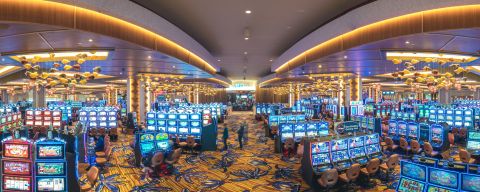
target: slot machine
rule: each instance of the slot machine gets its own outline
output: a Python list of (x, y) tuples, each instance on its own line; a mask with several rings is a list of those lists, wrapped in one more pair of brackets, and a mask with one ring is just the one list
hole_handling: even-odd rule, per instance
[(188, 115), (186, 114), (179, 114), (178, 117), (179, 118), (178, 125), (178, 133), (181, 137), (185, 137), (185, 138), (190, 134), (189, 130)]
[(107, 127), (110, 128), (116, 128), (117, 126), (117, 109), (110, 109), (107, 113), (108, 117), (107, 122)]
[(270, 115), (269, 118), (269, 122), (268, 122), (270, 126), (270, 127), (277, 126), (278, 126), (279, 116), (274, 115)]
[(365, 145), (364, 138), (363, 136), (359, 136), (357, 137), (352, 137), (348, 139), (348, 147), (349, 155), (351, 159), (354, 163), (358, 163), (361, 165), (365, 165), (368, 161), (365, 150)]
[(62, 119), (62, 112), (59, 110), (53, 110), (51, 111), (52, 119), (52, 126), (57, 129), (61, 127)]
[(256, 107), (256, 114), (261, 114), (262, 106), (259, 104), (257, 104)]
[(322, 122), (318, 123), (318, 135), (321, 136), (328, 136), (329, 134), (329, 126), (328, 122)]
[(156, 117), (156, 113), (154, 112), (148, 112), (146, 116), (146, 127), (147, 131), (157, 131), (157, 129), (156, 122), (157, 124)]
[(466, 147), (469, 152), (474, 155), (480, 155), (480, 133), (479, 131), (475, 131), (471, 130), (472, 131), (468, 131), (467, 138), (467, 145)]
[(310, 148), (311, 152), (310, 151), (311, 156), (310, 160), (314, 171), (317, 175), (333, 167), (332, 166), (332, 165), (330, 153), (330, 144), (329, 140), (324, 142), (313, 142), (310, 144)]
[(210, 110), (206, 109), (204, 109), (202, 115), (203, 123), (204, 127), (206, 125), (208, 125), (212, 123), (211, 118)]
[(169, 135), (166, 133), (158, 133), (156, 134), (155, 135), (155, 144), (156, 150), (163, 151), (168, 151), (169, 149)]
[(375, 133), (375, 134), (366, 135), (365, 138), (365, 147), (366, 155), (371, 159), (377, 158), (382, 159), (382, 155), (383, 155), (381, 151), (379, 139), (379, 134)]
[(440, 123), (445, 122), (445, 110), (441, 109), (438, 109), (437, 112), (437, 121), (435, 122)]
[(167, 127), (168, 133), (174, 135), (178, 133), (177, 126), (177, 115), (175, 114), (168, 114), (167, 117), (168, 118), (167, 123)]
[(104, 128), (108, 127), (107, 126), (107, 111), (103, 110), (101, 111), (99, 111), (98, 114), (98, 122), (99, 122), (98, 126)]
[(161, 112), (156, 114), (156, 129), (161, 132), (167, 132), (167, 117), (165, 113), (164, 113)]
[(411, 192), (418, 191), (416, 192), (421, 192), (425, 191), (426, 185), (426, 179), (428, 174), (426, 166), (410, 162), (405, 161), (401, 161), (400, 167), (401, 171), (401, 175), (396, 191)]
[(389, 120), (388, 123), (388, 133), (389, 137), (391, 137), (393, 139), (398, 138), (398, 132), (397, 121), (393, 120)]
[(291, 124), (280, 124), (279, 129), (282, 143), (284, 143), (285, 142), (287, 138), (294, 138), (293, 125)]
[(195, 114), (190, 114), (190, 116), (189, 121), (190, 119), (189, 133), (194, 136), (195, 136), (196, 139), (199, 139), (201, 136), (202, 127), (201, 122), (203, 120), (199, 119), (201, 118), (201, 115), (199, 114), (193, 113)]
[(287, 123), (293, 124), (296, 123), (296, 119), (297, 121), (296, 116), (292, 115), (288, 115), (290, 116), (287, 116)]
[(34, 126), (34, 111), (32, 109), (28, 109), (27, 111), (26, 109), (25, 115), (26, 113), (25, 118), (26, 116), (25, 124), (28, 126)]
[(399, 139), (403, 137), (403, 138), (407, 139), (407, 123), (404, 121), (398, 121), (397, 124), (397, 132), (398, 130), (397, 134), (397, 138), (394, 140), (401, 140)]
[(279, 124), (287, 123), (287, 116), (285, 115), (280, 115), (282, 116), (278, 116), (279, 120)]
[(144, 134), (140, 134), (140, 150), (142, 155), (144, 156), (151, 152), (155, 151), (154, 135), (150, 133), (142, 133)]
[(446, 111), (445, 109), (445, 113), (446, 121), (445, 121), (449, 126), (453, 126), (454, 125), (453, 120), (454, 122), (454, 114), (453, 110), (449, 109), (447, 109)]
[[(88, 115), (87, 111), (83, 110), (80, 110), (79, 113), (79, 121), (81, 122), (87, 122), (88, 120)], [(83, 124), (87, 125), (85, 123)]]
[(423, 146), (424, 142), (428, 142), (429, 141), (430, 133), (430, 126), (426, 123), (419, 123), (419, 137), (418, 141), (421, 146), (422, 144)]
[(294, 138), (295, 142), (300, 142), (302, 138), (304, 138), (306, 135), (306, 125), (302, 123), (296, 123), (298, 124), (294, 124)]
[(454, 112), (454, 125), (452, 126), (456, 127), (460, 127), (459, 128), (463, 126), (463, 110), (459, 109), (456, 109)]
[(428, 115), (429, 121), (436, 123), (437, 123), (437, 110), (435, 109), (431, 109), (427, 111), (429, 111), (429, 117)]
[(474, 123), (473, 110), (469, 109), (465, 109), (464, 112), (463, 122), (463, 126), (468, 129), (472, 129), (474, 127)]
[(409, 122), (407, 125), (407, 139), (408, 141), (412, 140), (416, 140), (418, 141), (420, 131), (419, 130), (419, 124), (414, 122)]
[(318, 135), (319, 127), (317, 123), (310, 122), (305, 124), (306, 128), (306, 133), (308, 137), (314, 137)]
[(396, 120), (398, 117), (398, 113), (400, 113), (394, 110), (392, 110), (391, 115), (391, 120)]
[(92, 127), (96, 127), (98, 126), (97, 121), (98, 120), (97, 115), (97, 111), (91, 110), (93, 111), (89, 111), (88, 114), (88, 126)]
[(406, 121), (409, 120), (410, 116), (408, 112), (404, 112), (403, 115), (402, 119)]
[(31, 141), (24, 138), (12, 139), (14, 138), (10, 137), (3, 141), (2, 145), (3, 147), (1, 163), (2, 171), (1, 170), (2, 180), (2, 191), (7, 192), (29, 191), (33, 191), (33, 170), (32, 143)]
[[(67, 166), (65, 148), (66, 143), (62, 140), (56, 139), (47, 139), (43, 138), (35, 143), (36, 154), (35, 169), (35, 175), (36, 191), (46, 191), (50, 192), (55, 191), (67, 191), (68, 187), (67, 186), (68, 181), (67, 178)], [(61, 118), (61, 115), (58, 117)]]
[(351, 165), (350, 157), (348, 153), (348, 139), (347, 138), (343, 139), (331, 140), (331, 150), (332, 162), (337, 168), (337, 170), (342, 171), (348, 169)]
[(296, 123), (303, 122), (305, 122), (306, 118), (305, 115), (297, 115), (295, 116), (296, 118)]
[(42, 127), (43, 125), (43, 111), (41, 110), (35, 110), (34, 113), (34, 126), (38, 127)]
[(439, 151), (443, 150), (446, 146), (448, 142), (447, 141), (447, 137), (448, 129), (439, 124), (432, 124), (430, 128), (430, 134), (429, 141), (432, 146), (434, 149)]

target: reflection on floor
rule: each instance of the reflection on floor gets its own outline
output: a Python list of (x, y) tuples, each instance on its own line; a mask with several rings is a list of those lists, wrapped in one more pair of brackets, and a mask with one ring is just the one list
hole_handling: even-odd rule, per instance
[[(119, 191), (177, 191), (181, 192), (194, 191), (216, 191), (235, 192), (258, 191), (311, 191), (308, 185), (304, 183), (299, 172), (300, 159), (281, 160), (280, 155), (273, 152), (273, 140), (264, 138), (263, 124), (255, 121), (251, 112), (235, 112), (225, 121), (230, 129), (229, 151), (221, 151), (223, 144), (221, 139), (224, 125), (219, 125), (218, 144), (218, 150), (214, 152), (206, 152), (196, 155), (184, 154), (176, 166), (178, 172), (174, 175), (159, 179), (145, 179), (141, 169), (131, 166), (133, 157), (132, 149), (127, 144), (132, 140), (132, 136), (121, 136), (114, 150), (113, 157), (107, 165), (107, 169), (97, 182), (96, 191), (116, 191), (114, 185), (119, 182)], [(238, 149), (237, 134), (233, 129), (237, 129), (244, 118), (249, 123), (248, 140), (243, 150)], [(375, 188), (367, 190), (358, 189), (358, 191), (382, 191), (388, 187), (379, 183)]]

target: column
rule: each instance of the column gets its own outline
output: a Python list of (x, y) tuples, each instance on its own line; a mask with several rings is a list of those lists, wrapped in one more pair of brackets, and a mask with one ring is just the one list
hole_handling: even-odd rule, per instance
[(146, 96), (146, 92), (147, 86), (145, 81), (140, 81), (139, 84), (140, 84), (139, 88), (139, 92), (138, 99), (139, 100), (138, 104), (139, 104), (138, 108), (138, 112), (137, 116), (139, 120), (139, 122), (145, 122), (146, 107), (147, 103)]
[(10, 103), (9, 102), (9, 97), (8, 93), (6, 89), (5, 89), (1, 91), (2, 95), (2, 100), (4, 104)]
[(36, 87), (33, 88), (33, 106), (36, 108), (46, 107), (45, 93), (46, 95), (45, 88), (42, 86), (38, 86), (38, 88)]
[(362, 95), (361, 86), (361, 81), (360, 77), (357, 77), (350, 80), (350, 82), (350, 100), (355, 101), (360, 101), (362, 99), (361, 93)]
[(297, 85), (295, 89), (295, 102), (294, 103), (297, 101), (301, 100), (301, 90), (300, 85)]
[(438, 102), (441, 104), (449, 104), (450, 102), (450, 97), (449, 90), (448, 90), (444, 88), (443, 88), (438, 91)]
[(134, 76), (130, 76), (127, 80), (127, 112), (136, 112), (137, 114), (137, 119), (139, 115), (140, 117), (139, 110), (139, 98), (140, 100), (139, 93), (139, 86), (140, 86), (138, 77)]
[(197, 104), (199, 103), (199, 93), (197, 87), (194, 91), (193, 96), (194, 103)]
[(343, 102), (343, 94), (342, 90), (339, 90), (336, 92), (338, 100), (337, 104), (337, 108), (336, 112), (337, 112), (336, 116), (337, 118), (335, 119), (340, 120), (341, 110), (341, 106)]
[(474, 98), (472, 99), (476, 100), (480, 100), (480, 88), (476, 87), (478, 88), (475, 88), (474, 93)]
[(295, 101), (293, 100), (295, 99), (294, 90), (292, 85), (289, 85), (289, 96), (288, 94), (289, 100), (289, 107), (292, 107), (293, 106)]
[(352, 97), (354, 97), (352, 93), (351, 92), (351, 88), (349, 84), (347, 83), (345, 86), (345, 97), (344, 106), (345, 112), (344, 110), (344, 115), (348, 117), (346, 118), (349, 119), (350, 117), (350, 102)]

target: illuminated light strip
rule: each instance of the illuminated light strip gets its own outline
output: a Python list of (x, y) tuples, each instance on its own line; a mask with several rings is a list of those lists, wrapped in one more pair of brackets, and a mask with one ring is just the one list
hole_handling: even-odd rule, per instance
[[(342, 51), (346, 50), (343, 47), (343, 38), (350, 35), (354, 35), (354, 33), (358, 33), (359, 31), (363, 30), (367, 31), (368, 29), (372, 29), (388, 22), (393, 22), (397, 21), (401, 19), (405, 19), (409, 17), (421, 15), (428, 12), (439, 11), (446, 11), (446, 13), (448, 9), (460, 9), (462, 8), (480, 6), (478, 5), (461, 5), (459, 6), (455, 6), (451, 7), (428, 10), (412, 13), (391, 18), (365, 25), (343, 34), (335, 37), (319, 44), (309, 49), (289, 60), (274, 70), (277, 73), (284, 68), (289, 66), (290, 63), (302, 57), (304, 57), (306, 61), (306, 59), (309, 53), (315, 49), (320, 49), (324, 46), (326, 46), (331, 43), (333, 43), (336, 41), (340, 41), (342, 46), (341, 46), (340, 50)], [(423, 17), (422, 19), (422, 28), (423, 26)], [(363, 44), (370, 43), (372, 42), (367, 42)], [(402, 34), (405, 35), (407, 34)], [(393, 38), (395, 37), (390, 37)]]
[(469, 55), (451, 54), (444, 53), (424, 52), (405, 52), (397, 51), (393, 52), (389, 51), (385, 53), (387, 58), (392, 57), (403, 57), (412, 58), (410, 57), (417, 58), (434, 58), (447, 59), (466, 60), (476, 59), (476, 57), (473, 57)]
[(4, 74), (3, 73), (9, 72), (9, 71), (14, 69), (18, 67), (15, 66), (5, 66), (1, 68), (0, 71), (0, 76)]
[(24, 57), (27, 59), (32, 59), (35, 57), (40, 57), (40, 58), (39, 62), (58, 61), (68, 58), (76, 58), (78, 54), (84, 54), (88, 55), (86, 60), (106, 60), (110, 52), (106, 51), (96, 51), (93, 53), (90, 51), (70, 51), (68, 52), (51, 52), (54, 54), (54, 58), (50, 57), (50, 53), (46, 52), (36, 53), (25, 54), (21, 54), (13, 56), (10, 57), (16, 61), (20, 61), (20, 57)]

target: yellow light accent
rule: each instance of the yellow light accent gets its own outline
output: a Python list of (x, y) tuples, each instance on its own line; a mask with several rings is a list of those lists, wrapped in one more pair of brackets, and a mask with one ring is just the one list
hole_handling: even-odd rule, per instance
[(19, 68), (20, 67), (12, 66), (4, 66), (0, 68), (0, 75), (4, 75), (4, 73), (7, 73), (11, 71)]
[(470, 62), (475, 60), (479, 58), (471, 56), (470, 55), (452, 54), (445, 53), (425, 52), (410, 52), (392, 51), (388, 51), (387, 53), (386, 51), (386, 56), (387, 60), (400, 59), (406, 61), (414, 59), (423, 60), (430, 58), (443, 59), (450, 60), (450, 62)]
[(44, 62), (61, 61), (65, 59), (74, 62), (76, 62), (78, 53), (79, 54), (86, 54), (87, 56), (86, 60), (106, 60), (110, 52), (106, 51), (71, 51), (67, 52), (52, 52), (56, 55), (53, 57), (49, 56), (51, 52), (31, 53), (27, 54), (20, 54), (12, 56), (9, 56), (13, 59), (17, 61), (20, 61), (20, 57), (24, 57), (29, 60), (34, 58), (38, 58), (40, 59), (36, 62)]

